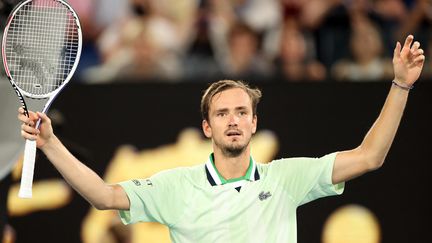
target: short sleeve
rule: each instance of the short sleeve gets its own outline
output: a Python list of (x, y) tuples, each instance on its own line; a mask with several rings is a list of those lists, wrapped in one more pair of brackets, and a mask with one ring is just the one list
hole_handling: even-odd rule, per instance
[(158, 222), (168, 226), (173, 225), (180, 216), (187, 202), (183, 201), (185, 197), (180, 197), (180, 193), (186, 193), (181, 189), (182, 177), (182, 171), (177, 169), (161, 172), (147, 179), (136, 179), (125, 181), (118, 183), (124, 190), (129, 198), (130, 206), (129, 210), (119, 210), (119, 214), (121, 219), (124, 224), (129, 224), (139, 222)]
[(332, 185), (332, 177), (333, 167), (336, 155), (336, 153), (332, 153), (319, 158), (310, 158), (304, 157), (283, 159), (272, 162), (272, 176), (283, 186), (287, 192), (298, 205), (301, 205), (316, 199), (323, 197), (342, 194), (344, 187), (344, 182), (336, 185)]
[[(332, 153), (318, 159), (315, 163), (319, 164), (317, 167), (318, 170), (316, 174), (317, 177), (317, 181), (310, 191), (306, 195), (300, 204), (301, 205), (314, 200), (320, 198), (328, 196), (339, 195), (343, 193), (345, 187), (345, 183), (343, 182), (336, 184), (332, 184), (332, 177), (335, 158), (337, 153)], [(315, 174), (313, 171), (312, 174)]]

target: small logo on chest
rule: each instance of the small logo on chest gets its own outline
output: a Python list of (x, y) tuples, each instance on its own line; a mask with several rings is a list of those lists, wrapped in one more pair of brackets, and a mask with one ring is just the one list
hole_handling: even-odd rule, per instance
[(267, 199), (273, 195), (269, 192), (270, 191), (266, 192), (262, 191), (259, 195), (258, 198), (262, 201), (266, 200)]

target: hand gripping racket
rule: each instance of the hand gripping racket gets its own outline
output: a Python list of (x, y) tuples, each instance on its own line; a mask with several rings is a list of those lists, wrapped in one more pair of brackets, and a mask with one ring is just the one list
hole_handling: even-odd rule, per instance
[[(2, 43), (2, 55), (5, 71), (24, 108), (26, 115), (29, 116), (26, 98), (35, 99), (45, 103), (42, 112), (46, 113), (55, 98), (71, 78), (78, 64), (82, 46), (82, 35), (79, 20), (75, 12), (68, 4), (61, 0), (27, 0), (19, 3), (11, 13), (8, 19), (4, 32)], [(24, 198), (31, 198), (36, 149), (36, 141), (26, 140), (24, 158), (19, 197)], [(36, 128), (41, 123), (39, 119)]]

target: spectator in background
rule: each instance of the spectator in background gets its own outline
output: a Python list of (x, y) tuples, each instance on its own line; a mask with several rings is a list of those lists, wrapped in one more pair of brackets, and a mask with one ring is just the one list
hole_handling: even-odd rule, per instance
[[(127, 12), (121, 20), (114, 23), (106, 30), (98, 41), (99, 48), (104, 59), (108, 58), (115, 52), (117, 47), (121, 46), (122, 30), (128, 22), (138, 20), (149, 23), (149, 27), (155, 35), (159, 35), (161, 41), (167, 42), (168, 47), (176, 51), (180, 51), (184, 48), (189, 45), (193, 35), (193, 26), (196, 16), (197, 4), (197, 0), (128, 0), (129, 3)], [(173, 36), (176, 38), (168, 39), (163, 39), (163, 37), (171, 37)]]
[[(432, 2), (429, 0), (418, 0), (413, 2), (409, 9), (410, 10), (405, 11), (405, 19), (410, 21), (402, 21), (398, 29), (395, 34), (395, 37), (399, 39), (403, 38), (403, 35), (409, 32), (415, 34), (416, 38), (418, 38), (420, 42), (428, 43), (431, 38), (430, 34), (432, 26)], [(390, 0), (380, 0), (380, 2), (384, 2), (381, 9), (388, 11), (388, 14), (390, 14), (397, 11), (389, 7), (391, 6), (388, 2), (393, 2)], [(428, 52), (427, 45), (425, 51)], [(401, 1), (392, 0), (396, 2), (400, 2)], [(403, 4), (402, 2), (398, 4)]]
[(169, 80), (179, 78), (180, 74), (180, 69), (178, 57), (175, 53), (168, 48), (170, 42), (175, 36), (170, 35), (169, 32), (161, 32), (162, 36), (158, 36), (153, 30), (151, 24), (145, 20), (139, 19), (134, 19), (126, 23), (122, 29), (120, 35), (119, 46), (116, 51), (109, 55), (102, 67), (97, 69), (95, 73), (88, 72), (88, 75), (93, 75), (88, 77), (89, 80), (105, 79), (107, 81), (120, 81), (124, 78), (130, 80), (139, 81), (149, 79), (156, 79)]
[(283, 24), (283, 14), (281, 10), (281, 5), (280, 0), (240, 0), (238, 1), (230, 1), (238, 22), (244, 23), (252, 29), (260, 39), (260, 50), (263, 57), (268, 60), (273, 59), (278, 53), (277, 45), (274, 45), (275, 38), (278, 39), (277, 34), (280, 28)]
[[(157, 80), (205, 79), (227, 75), (238, 76), (254, 76), (258, 73), (264, 76), (274, 71), (268, 63), (276, 62), (278, 66), (278, 74), (290, 80), (324, 80), (335, 63), (348, 56), (353, 48), (348, 45), (353, 23), (361, 19), (374, 23), (380, 33), (382, 41), (381, 56), (391, 56), (395, 39), (413, 32), (421, 42), (428, 43), (431, 17), (428, 10), (430, 4), (428, 0), (409, 1), (398, 0), (251, 0), (90, 0), (83, 3), (77, 0), (70, 0), (71, 5), (78, 11), (83, 27), (85, 42), (82, 58), (76, 75), (80, 78), (81, 70), (86, 74), (82, 77), (89, 82), (104, 82), (127, 77), (138, 80), (147, 79)], [(306, 42), (306, 53), (303, 62), (306, 74), (299, 75), (299, 62), (294, 66), (292, 57), (301, 54), (301, 42)], [(286, 19), (294, 20), (297, 29), (303, 38), (284, 36)], [(231, 31), (242, 25), (250, 30), (236, 33), (232, 38)], [(101, 64), (86, 73), (85, 69), (96, 64)], [(282, 44), (280, 40), (285, 40), (291, 44)], [(300, 49), (292, 48), (297, 44)], [(248, 61), (248, 54), (252, 60)]]
[(353, 23), (360, 19), (373, 23), (379, 31), (382, 39), (383, 44), (382, 55), (390, 57), (393, 53), (395, 38), (395, 34), (401, 22), (405, 21), (406, 11), (406, 7), (401, 0), (352, 0), (348, 1), (338, 0), (329, 0), (317, 1), (312, 0), (305, 5), (304, 12), (311, 12), (303, 15), (307, 17), (302, 17), (304, 25), (312, 31), (317, 42), (317, 57), (329, 70), (338, 61), (350, 54), (349, 41)]
[(260, 41), (258, 36), (254, 31), (254, 30), (245, 24), (239, 22), (233, 24), (227, 35), (226, 40), (227, 38), (228, 51), (222, 63), (222, 72), (226, 75), (233, 77), (255, 79), (266, 77), (271, 74), (271, 68), (270, 63), (263, 58), (259, 52)]
[(79, 17), (80, 22), (82, 29), (83, 42), (82, 53), (80, 60), (80, 65), (76, 72), (76, 75), (79, 76), (82, 69), (92, 65), (96, 65), (100, 62), (98, 53), (94, 44), (94, 43), (101, 31), (101, 26), (98, 26), (97, 21), (95, 21), (95, 17), (94, 12), (97, 7), (97, 0), (89, 0), (85, 1), (75, 0), (70, 0), (68, 2), (76, 12)]
[(279, 0), (281, 4), (281, 10), (284, 18), (294, 18), (298, 20), (300, 27), (311, 30), (318, 28), (322, 23), (331, 10), (336, 6), (340, 5), (343, 2), (340, 0)]
[(137, 80), (153, 79), (164, 80), (179, 80), (181, 77), (181, 72), (180, 59), (191, 39), (192, 25), (195, 14), (196, 4), (195, 0), (189, 0), (175, 1), (167, 0), (163, 1), (149, 0), (130, 0), (130, 4), (131, 12), (130, 16), (107, 29), (102, 35), (98, 42), (103, 61), (102, 65), (87, 72), (86, 79), (89, 82), (105, 82), (127, 78)]
[(359, 18), (351, 24), (353, 28), (350, 39), (350, 43), (351, 57), (342, 59), (335, 64), (332, 69), (332, 77), (337, 80), (354, 81), (369, 81), (386, 80), (391, 78), (393, 70), (391, 60), (382, 56), (383, 48), (383, 43), (377, 28), (369, 21), (363, 18)]
[[(406, 32), (405, 27), (403, 26), (408, 26), (412, 25), (412, 22), (416, 22), (415, 18), (409, 16), (414, 9), (409, 10), (410, 6), (405, 3), (412, 1), (396, 0), (376, 0), (374, 3), (374, 10), (386, 24), (382, 28), (384, 34), (385, 32), (387, 36), (386, 43), (386, 47), (389, 51), (387, 52), (391, 53), (392, 49), (392, 43), (396, 40), (402, 39), (405, 37), (401, 35)], [(417, 39), (419, 37), (418, 33), (414, 33)], [(416, 2), (420, 2), (424, 0), (418, 1)]]
[[(253, 59), (251, 63), (263, 62), (270, 57), (262, 47), (262, 42), (269, 38), (274, 30), (279, 26), (280, 20), (280, 10), (278, 0), (244, 0), (240, 1), (220, 0), (203, 0), (202, 5), (205, 9), (206, 13), (206, 22), (207, 38), (212, 51), (213, 58), (224, 75), (231, 74), (243, 76), (246, 70), (240, 70), (239, 67), (229, 67), (231, 62), (235, 62), (238, 66), (241, 57), (245, 63), (245, 55), (251, 55)], [(242, 50), (232, 49), (234, 45), (236, 45), (240, 42), (248, 42), (249, 49), (241, 46)], [(245, 52), (256, 52), (254, 56)], [(242, 24), (242, 31), (237, 31)], [(243, 65), (248, 66), (249, 64), (244, 63)], [(274, 45), (265, 45), (269, 47)]]
[[(407, 19), (407, 14), (408, 10), (406, 5), (404, 4), (404, 0), (355, 0), (353, 6), (350, 7), (350, 13), (351, 23), (353, 19), (362, 18), (367, 19), (373, 23), (379, 31), (383, 42), (383, 54), (389, 58), (393, 55), (394, 41), (402, 39), (406, 36), (398, 36), (397, 33), (403, 23), (411, 21)], [(420, 39), (418, 40), (421, 42), (424, 40)], [(416, 39), (420, 37), (416, 35)]]
[(288, 19), (285, 23), (280, 43), (280, 56), (276, 61), (277, 71), (277, 75), (283, 79), (289, 81), (323, 81), (326, 77), (326, 69), (321, 63), (314, 58), (314, 43), (311, 38), (303, 33), (294, 19)]
[(219, 76), (221, 76), (221, 70), (218, 62), (216, 62), (214, 46), (213, 45), (211, 35), (212, 22), (214, 17), (218, 15), (214, 13), (214, 8), (211, 1), (205, 0), (200, 1), (196, 20), (195, 18), (194, 25), (195, 30), (190, 46), (187, 50), (186, 54), (183, 59), (183, 63), (184, 77), (189, 79), (195, 79), (200, 81)]
[(325, 65), (326, 69), (330, 68), (334, 61), (343, 55), (347, 48), (343, 48), (347, 41), (348, 19), (348, 15), (342, 0), (280, 0), (281, 5), (281, 9), (284, 19), (291, 19), (296, 21), (299, 29), (303, 32), (308, 32), (312, 38), (307, 37), (314, 42), (313, 44), (316, 48), (316, 58)]

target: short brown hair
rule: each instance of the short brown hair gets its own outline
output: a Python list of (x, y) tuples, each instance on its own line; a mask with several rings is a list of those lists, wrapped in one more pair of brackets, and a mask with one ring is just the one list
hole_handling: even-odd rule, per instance
[(237, 80), (236, 81), (232, 80), (221, 80), (211, 84), (205, 91), (202, 97), (201, 102), (201, 114), (203, 119), (209, 121), (209, 110), (211, 99), (217, 94), (223, 91), (234, 88), (239, 88), (245, 91), (249, 96), (252, 102), (253, 115), (257, 115), (257, 106), (263, 93), (257, 88), (251, 88), (248, 84), (243, 81)]

